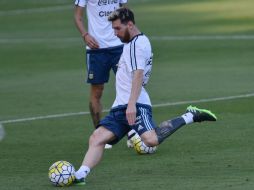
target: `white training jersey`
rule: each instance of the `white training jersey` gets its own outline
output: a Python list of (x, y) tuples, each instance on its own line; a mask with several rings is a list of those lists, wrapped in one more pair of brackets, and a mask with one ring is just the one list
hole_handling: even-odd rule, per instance
[(105, 48), (117, 46), (122, 45), (122, 42), (114, 35), (114, 31), (112, 28), (112, 23), (108, 21), (108, 16), (115, 10), (119, 8), (119, 4), (122, 3), (122, 4), (127, 3), (128, 0), (75, 0), (75, 5), (78, 6), (82, 7), (86, 7), (86, 11), (88, 23), (88, 33), (92, 36), (98, 41), (100, 49), (101, 48)]
[(130, 42), (124, 45), (123, 52), (119, 61), (118, 68), (116, 75), (116, 98), (113, 104), (112, 108), (120, 105), (124, 105), (128, 104), (131, 92), (133, 75), (133, 71), (140, 69), (144, 71), (143, 74), (143, 83), (140, 95), (136, 103), (146, 104), (151, 106), (151, 102), (149, 96), (144, 87), (148, 82), (149, 78), (151, 74), (152, 66), (152, 56), (153, 56), (150, 42), (148, 38), (143, 34), (139, 34), (133, 38)]

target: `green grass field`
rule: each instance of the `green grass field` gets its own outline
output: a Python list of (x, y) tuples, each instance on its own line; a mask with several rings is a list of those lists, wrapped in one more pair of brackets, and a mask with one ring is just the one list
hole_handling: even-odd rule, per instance
[[(68, 189), (109, 190), (205, 190), (252, 190), (254, 186), (254, 116), (254, 22), (254, 0), (130, 0), (129, 6), (136, 14), (137, 25), (151, 39), (154, 55), (153, 72), (148, 89), (154, 105), (169, 105), (154, 107), (154, 118), (158, 123), (183, 113), (189, 104), (184, 102), (198, 101), (194, 105), (211, 109), (218, 116), (218, 121), (214, 123), (193, 124), (178, 131), (161, 145), (155, 155), (139, 156), (131, 149), (127, 148), (125, 139), (104, 154), (104, 159), (91, 173), (87, 179), (87, 185), (82, 187), (68, 187)], [(83, 44), (73, 22), (73, 1), (65, 0), (30, 0), (14, 1), (0, 0), (0, 120), (3, 124), (6, 134), (5, 138), (0, 142), (0, 190), (44, 190), (57, 189), (49, 183), (47, 175), (49, 165), (58, 160), (68, 160), (78, 169), (88, 145), (88, 138), (93, 130), (90, 116), (86, 114), (48, 119), (38, 119), (31, 121), (15, 122), (16, 119), (29, 118), (59, 114), (84, 112), (88, 111), (89, 86), (84, 81), (86, 75)], [(110, 108), (114, 95), (114, 75), (106, 86), (103, 103), (105, 109)]]

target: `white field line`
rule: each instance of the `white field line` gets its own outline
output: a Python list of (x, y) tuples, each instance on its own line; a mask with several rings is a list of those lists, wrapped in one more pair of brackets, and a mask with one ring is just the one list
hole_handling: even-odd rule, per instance
[[(208, 41), (214, 40), (218, 41), (219, 40), (231, 40), (229, 41), (236, 40), (254, 40), (254, 35), (192, 35), (188, 36), (152, 36), (148, 37), (152, 40), (159, 41), (205, 41), (210, 40)], [(0, 44), (5, 44), (34, 43), (53, 43), (51, 42), (58, 43), (69, 43), (74, 42), (76, 43), (81, 41), (81, 37), (72, 37), (52, 38), (45, 38), (41, 37), (43, 38), (0, 38)]]
[(206, 40), (252, 40), (254, 39), (254, 35), (191, 35), (187, 36), (151, 36), (150, 38), (151, 40), (166, 41), (184, 41), (188, 40), (189, 41)]
[(0, 11), (0, 16), (5, 16), (18, 15), (22, 14), (39, 13), (52, 12), (65, 10), (69, 10), (73, 9), (74, 5), (73, 3), (73, 6), (69, 5), (63, 5), (48, 7), (35, 8), (25, 9), (8, 10), (6, 10)]
[[(210, 40), (208, 41), (228, 40), (254, 40), (254, 35), (203, 35), (195, 35), (191, 36), (152, 36), (148, 37), (152, 40), (159, 41), (205, 41)], [(5, 44), (34, 43), (53, 43), (51, 42), (60, 43), (69, 43), (74, 42), (76, 43), (81, 41), (81, 37), (75, 37), (49, 38), (45, 38), (41, 37), (43, 38), (0, 38), (0, 44)]]
[(73, 37), (51, 38), (45, 38), (41, 37), (43, 38), (12, 38), (14, 39), (8, 38), (0, 38), (0, 44), (17, 44), (22, 43), (20, 44), (27, 43), (47, 43), (51, 42), (58, 43), (64, 42), (65, 43), (69, 43), (73, 42), (78, 43), (76, 42), (80, 42), (83, 40), (79, 37)]
[[(228, 100), (232, 100), (242, 98), (246, 98), (253, 97), (254, 95), (254, 93), (248, 93), (250, 94), (246, 94), (231, 96), (221, 97), (204, 99), (194, 100), (183, 101), (175, 102), (170, 102), (166, 103), (158, 104), (153, 105), (154, 108), (159, 107), (174, 106), (186, 104), (201, 103), (208, 102), (212, 102)], [(46, 119), (59, 118), (74, 116), (81, 115), (87, 115), (91, 113), (87, 111), (85, 112), (67, 113), (50, 115), (40, 116), (26, 118), (14, 119), (10, 120), (6, 120), (0, 121), (0, 124), (16, 123), (20, 122), (24, 122), (38, 120)], [(104, 110), (103, 111), (103, 112), (107, 112), (110, 110), (108, 109)]]

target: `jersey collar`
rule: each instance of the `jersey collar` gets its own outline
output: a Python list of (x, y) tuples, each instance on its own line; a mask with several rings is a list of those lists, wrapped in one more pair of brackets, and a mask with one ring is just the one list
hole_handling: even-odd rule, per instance
[(140, 33), (136, 35), (131, 39), (130, 40), (129, 42), (133, 41), (133, 40), (139, 36), (145, 35), (142, 33)]

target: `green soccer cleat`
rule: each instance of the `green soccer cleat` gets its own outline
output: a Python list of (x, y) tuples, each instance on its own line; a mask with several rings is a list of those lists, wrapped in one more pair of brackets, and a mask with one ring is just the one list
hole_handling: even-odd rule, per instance
[(217, 119), (216, 115), (210, 111), (205, 109), (200, 109), (196, 107), (190, 105), (190, 106), (187, 107), (186, 112), (189, 112), (193, 114), (193, 120), (194, 122), (211, 121), (216, 121)]
[(73, 183), (73, 185), (78, 186), (82, 186), (86, 184), (84, 178), (78, 179), (76, 178)]

